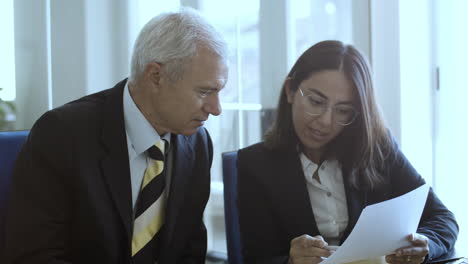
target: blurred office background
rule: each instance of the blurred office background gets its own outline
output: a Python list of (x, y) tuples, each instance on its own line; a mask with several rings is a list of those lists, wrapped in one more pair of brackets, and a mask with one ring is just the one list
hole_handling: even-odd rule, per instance
[(127, 76), (133, 43), (141, 27), (152, 17), (162, 12), (176, 9), (180, 6), (189, 6), (200, 10), (225, 36), (230, 46), (230, 62), (229, 82), (221, 94), (223, 113), (220, 117), (211, 117), (206, 124), (214, 140), (215, 154), (212, 170), (211, 196), (205, 215), (209, 238), (209, 250), (226, 252), (224, 231), (223, 192), (221, 157), (222, 152), (235, 150), (260, 141), (263, 132), (270, 124), (282, 82), (293, 63), (302, 52), (316, 42), (327, 39), (335, 39), (354, 44), (368, 56), (373, 67), (378, 100), (388, 125), (408, 158), (424, 178), (430, 183), (447, 206), (455, 213), (461, 228), (458, 247), (468, 248), (468, 212), (463, 198), (468, 186), (467, 152), (468, 148), (468, 81), (467, 77), (468, 39), (466, 32), (468, 25), (468, 0), (222, 0), (0, 0), (0, 99), (0, 130), (30, 129), (35, 120), (46, 111), (76, 98), (108, 88)]

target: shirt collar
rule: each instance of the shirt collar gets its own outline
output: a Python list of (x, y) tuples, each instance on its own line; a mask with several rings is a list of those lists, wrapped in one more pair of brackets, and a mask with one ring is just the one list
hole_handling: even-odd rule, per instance
[[(313, 178), (313, 172), (315, 172), (318, 168), (318, 164), (317, 164), (312, 161), (302, 152), (300, 152), (300, 158), (305, 177), (306, 179), (309, 183), (313, 183), (313, 181), (317, 181)], [(337, 174), (335, 170), (337, 170), (337, 169), (341, 171), (341, 167), (338, 161), (334, 159), (330, 160), (324, 160), (321, 165), (324, 169), (326, 171), (321, 174), (325, 176), (326, 177), (332, 177), (334, 181), (343, 181), (338, 178), (343, 176), (340, 175), (342, 174)], [(326, 180), (328, 181), (329, 180), (321, 177), (322, 183)]]
[(170, 145), (170, 139), (171, 133), (166, 133), (161, 137), (151, 125), (138, 108), (134, 101), (129, 92), (128, 81), (124, 89), (123, 99), (123, 103), (125, 124), (125, 128), (132, 147), (137, 155), (143, 153), (162, 138), (166, 140)]
[(314, 171), (318, 168), (318, 164), (317, 164), (312, 161), (302, 152), (300, 154), (300, 158), (303, 170), (306, 171)]

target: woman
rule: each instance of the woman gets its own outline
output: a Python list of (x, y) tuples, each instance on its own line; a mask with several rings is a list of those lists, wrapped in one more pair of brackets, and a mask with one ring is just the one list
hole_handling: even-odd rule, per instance
[[(238, 151), (238, 191), (240, 223), (244, 259), (246, 263), (317, 263), (334, 252), (328, 245), (340, 245), (350, 233), (365, 206), (397, 197), (418, 187), (425, 183), (400, 151), (394, 142), (380, 115), (375, 99), (369, 64), (363, 55), (352, 46), (336, 41), (323, 41), (311, 47), (298, 59), (285, 80), (279, 101), (276, 120), (271, 130), (265, 135), (265, 141)], [(452, 249), (458, 234), (458, 227), (453, 214), (442, 204), (431, 188), (417, 233), (408, 235), (411, 246), (399, 249), (393, 254), (386, 256), (385, 260), (390, 263), (420, 263), (439, 256)]]

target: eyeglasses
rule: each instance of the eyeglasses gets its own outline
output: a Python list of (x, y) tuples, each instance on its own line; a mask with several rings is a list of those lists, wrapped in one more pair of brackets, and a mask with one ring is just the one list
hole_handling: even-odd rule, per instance
[(359, 112), (352, 106), (348, 105), (338, 105), (329, 107), (327, 101), (320, 98), (314, 97), (314, 94), (306, 95), (303, 93), (302, 89), (299, 88), (302, 97), (302, 101), (306, 113), (311, 116), (319, 116), (324, 114), (330, 108), (332, 109), (333, 119), (336, 123), (342, 126), (347, 126), (354, 122)]

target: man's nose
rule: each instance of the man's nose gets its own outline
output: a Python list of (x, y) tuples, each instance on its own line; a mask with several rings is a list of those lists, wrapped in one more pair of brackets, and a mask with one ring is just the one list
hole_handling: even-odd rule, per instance
[(204, 105), (204, 111), (215, 116), (219, 116), (221, 114), (222, 110), (222, 108), (220, 104), (219, 97), (217, 93), (215, 93), (213, 94), (207, 98), (207, 100)]

